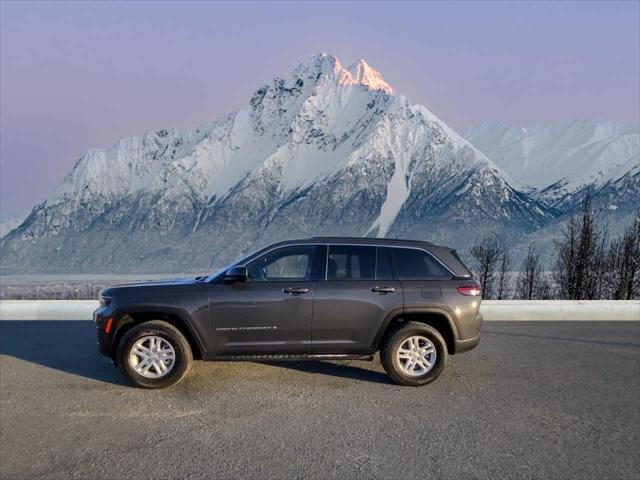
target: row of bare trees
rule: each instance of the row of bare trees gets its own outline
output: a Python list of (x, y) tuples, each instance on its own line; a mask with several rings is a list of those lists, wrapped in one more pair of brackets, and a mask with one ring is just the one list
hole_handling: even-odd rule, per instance
[(609, 240), (606, 230), (600, 225), (589, 198), (585, 198), (579, 213), (570, 218), (563, 232), (562, 239), (556, 243), (557, 254), (553, 264), (546, 268), (534, 245), (530, 245), (521, 265), (513, 265), (511, 254), (501, 241), (492, 235), (480, 238), (470, 250), (475, 262), (474, 273), (481, 282), (485, 299), (600, 299), (640, 299), (640, 216), (627, 228), (622, 237)]

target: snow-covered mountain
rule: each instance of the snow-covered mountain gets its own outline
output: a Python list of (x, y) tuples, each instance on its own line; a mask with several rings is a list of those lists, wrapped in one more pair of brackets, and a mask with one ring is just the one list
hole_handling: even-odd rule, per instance
[(599, 120), (570, 120), (548, 125), (538, 125), (528, 128), (507, 125), (503, 123), (485, 123), (469, 128), (465, 133), (465, 138), (481, 150), (508, 173), (516, 182), (535, 190), (535, 195), (555, 207), (565, 210), (572, 208), (587, 193), (602, 200), (607, 199), (607, 206), (614, 210), (630, 201), (637, 204), (640, 191), (637, 187), (640, 180), (640, 126)]
[(547, 223), (556, 212), (515, 187), (501, 169), (424, 107), (411, 104), (362, 59), (346, 68), (332, 55), (320, 54), (299, 65), (292, 73), (258, 89), (244, 108), (188, 133), (165, 129), (125, 139), (108, 149), (92, 149), (82, 156), (48, 200), (34, 209), (24, 223), (1, 241), (3, 272), (168, 271), (206, 270), (223, 264), (250, 250), (280, 239), (313, 235), (363, 235), (431, 239), (466, 249), (478, 233), (493, 231), (513, 241)]

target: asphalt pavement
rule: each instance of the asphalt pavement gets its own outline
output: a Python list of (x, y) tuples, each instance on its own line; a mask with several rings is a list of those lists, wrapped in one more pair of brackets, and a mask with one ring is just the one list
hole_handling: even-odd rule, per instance
[(486, 322), (481, 343), (474, 351), (450, 357), (449, 367), (436, 382), (421, 388), (401, 387), (391, 383), (378, 362), (195, 363), (190, 375), (175, 387), (162, 391), (146, 391), (129, 387), (117, 369), (96, 352), (94, 324), (82, 321), (1, 321), (0, 330), (0, 478), (131, 478), (420, 478), (640, 478), (640, 322)]

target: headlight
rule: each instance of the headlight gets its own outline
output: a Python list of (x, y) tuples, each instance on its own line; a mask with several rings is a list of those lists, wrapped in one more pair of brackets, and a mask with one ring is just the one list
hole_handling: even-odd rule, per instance
[(101, 306), (106, 307), (112, 302), (112, 297), (107, 295), (99, 294), (99, 301), (101, 305)]

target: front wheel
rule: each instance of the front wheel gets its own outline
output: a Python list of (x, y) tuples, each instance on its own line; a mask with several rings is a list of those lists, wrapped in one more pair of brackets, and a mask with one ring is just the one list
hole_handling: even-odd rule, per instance
[(381, 349), (380, 355), (382, 364), (386, 371), (395, 382), (402, 385), (419, 386), (426, 384), (436, 379), (442, 372), (446, 366), (448, 353), (446, 343), (441, 334), (434, 328), (428, 325), (417, 322), (408, 322), (392, 333), (387, 337)]
[(186, 374), (191, 366), (193, 358), (191, 349), (188, 342), (179, 330), (169, 323), (162, 321), (150, 321), (139, 324), (128, 330), (119, 342), (117, 352), (118, 364), (125, 375), (134, 385), (142, 388), (155, 389), (168, 387), (180, 381)]

